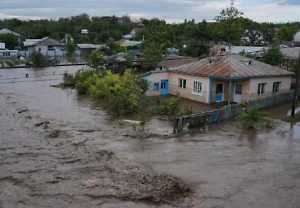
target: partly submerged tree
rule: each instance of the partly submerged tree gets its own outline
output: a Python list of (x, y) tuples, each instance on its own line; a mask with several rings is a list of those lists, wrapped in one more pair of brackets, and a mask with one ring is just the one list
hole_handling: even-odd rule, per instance
[(237, 118), (243, 126), (243, 127), (251, 129), (252, 128), (264, 126), (264, 125), (268, 127), (271, 125), (271, 121), (265, 117), (268, 115), (265, 111), (263, 111), (261, 110), (260, 105), (256, 105), (249, 107), (247, 113), (242, 109), (241, 109)]
[(47, 57), (42, 54), (42, 53), (38, 51), (35, 51), (31, 53), (29, 57), (29, 60), (33, 66), (45, 66), (49, 65), (49, 61)]
[(95, 69), (98, 69), (103, 63), (103, 54), (99, 51), (94, 50), (93, 52), (92, 50), (92, 52), (88, 59), (89, 66), (90, 66)]
[(217, 22), (219, 26), (219, 33), (223, 40), (230, 44), (233, 41), (240, 40), (241, 36), (243, 32), (241, 25), (241, 18), (243, 14), (243, 13), (238, 10), (235, 6), (235, 4), (234, 0), (231, 0), (231, 4), (230, 7), (222, 10), (219, 16), (215, 17), (215, 19)]

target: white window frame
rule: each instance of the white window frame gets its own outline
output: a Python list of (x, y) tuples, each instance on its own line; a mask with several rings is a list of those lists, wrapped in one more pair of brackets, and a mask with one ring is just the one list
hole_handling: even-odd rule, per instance
[[(202, 90), (203, 85), (201, 81), (197, 80), (194, 80), (193, 83), (192, 90), (192, 94), (202, 95), (202, 94), (203, 88)], [(199, 90), (200, 88), (200, 92)]]
[(187, 84), (186, 79), (180, 78), (179, 78), (179, 87), (183, 89), (187, 88), (186, 87), (186, 82)]
[(257, 94), (260, 95), (266, 94), (266, 87), (267, 83), (259, 83), (258, 85)]
[[(279, 93), (281, 82), (273, 82), (272, 93), (275, 94)], [(275, 85), (276, 85), (278, 86), (274, 88)], [(274, 90), (275, 88), (275, 92)]]

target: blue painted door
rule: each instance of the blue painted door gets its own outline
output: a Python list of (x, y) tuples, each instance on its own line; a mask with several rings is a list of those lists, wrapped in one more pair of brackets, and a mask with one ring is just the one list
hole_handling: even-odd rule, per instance
[(223, 83), (218, 83), (216, 86), (216, 102), (222, 102), (223, 100)]
[(168, 95), (169, 94), (168, 91), (168, 80), (161, 80), (160, 93), (160, 95)]

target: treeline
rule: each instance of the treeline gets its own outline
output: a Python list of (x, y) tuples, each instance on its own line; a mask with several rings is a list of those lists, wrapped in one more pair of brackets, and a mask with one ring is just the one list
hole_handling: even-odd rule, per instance
[[(300, 27), (300, 22), (278, 23), (259, 23), (243, 17), (242, 15), (238, 16), (230, 16), (230, 10), (222, 10), (219, 16), (216, 17), (217, 21), (213, 23), (208, 22), (204, 20), (201, 22), (195, 22), (195, 20), (186, 20), (179, 24), (168, 24), (163, 20), (155, 18), (153, 19), (145, 19), (143, 18), (138, 21), (134, 21), (127, 16), (120, 17), (112, 16), (97, 18), (90, 18), (86, 13), (68, 18), (51, 19), (31, 20), (8, 19), (0, 20), (0, 28), (7, 28), (13, 31), (21, 34), (23, 39), (30, 38), (41, 38), (47, 36), (59, 40), (63, 40), (66, 34), (71, 35), (75, 43), (103, 43), (110, 44), (121, 39), (123, 35), (130, 33), (133, 28), (141, 28), (135, 35), (134, 40), (145, 40), (143, 44), (142, 49), (147, 51), (147, 49), (151, 51), (155, 50), (157, 55), (164, 51), (169, 47), (175, 47), (180, 50), (180, 55), (192, 56), (197, 57), (207, 56), (209, 52), (209, 47), (217, 43), (228, 42), (233, 45), (243, 45), (241, 38), (247, 35), (251, 41), (247, 44), (253, 45), (258, 44), (272, 45), (275, 41), (292, 40), (295, 33)], [(258, 30), (264, 38), (263, 43), (255, 43), (254, 40)], [(89, 34), (81, 34), (81, 29), (87, 29)], [(275, 28), (281, 29), (276, 33)], [(228, 9), (236, 9), (232, 7)]]

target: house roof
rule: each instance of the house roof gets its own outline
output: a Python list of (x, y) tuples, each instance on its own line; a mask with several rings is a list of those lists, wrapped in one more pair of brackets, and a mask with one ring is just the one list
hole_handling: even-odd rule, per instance
[(170, 68), (178, 67), (179, 66), (193, 62), (199, 60), (199, 59), (194, 57), (190, 57), (180, 56), (172, 54), (168, 54), (162, 61), (161, 60), (158, 64), (159, 67)]
[(225, 54), (203, 59), (198, 61), (193, 62), (178, 67), (171, 71), (182, 73), (201, 76), (217, 77), (221, 78), (225, 78), (229, 79), (230, 78), (235, 79), (240, 78), (263, 77), (286, 76), (291, 76), (293, 73), (289, 71), (282, 69), (278, 67), (263, 63), (243, 56), (237, 55), (232, 55), (228, 53)]
[(0, 30), (0, 34), (4, 34), (11, 33), (18, 37), (22, 36), (18, 33), (12, 31), (6, 28), (4, 28)]
[(114, 42), (117, 44), (125, 46), (136, 46), (142, 44), (142, 42), (140, 41), (133, 41), (121, 39), (121, 40)]
[(26, 39), (23, 43), (25, 47), (32, 46), (33, 46), (44, 41), (48, 40), (54, 43), (53, 45), (65, 45), (56, 40), (49, 37), (43, 37), (45, 38), (37, 39)]
[(113, 55), (111, 56), (103, 56), (103, 59), (108, 63), (125, 62), (126, 60), (123, 56)]
[(292, 48), (280, 48), (281, 53), (287, 58), (296, 59), (299, 57), (300, 47), (294, 47)]
[(233, 54), (238, 54), (243, 52), (253, 54), (253, 53), (262, 52), (263, 50), (267, 50), (269, 48), (265, 47), (261, 47), (245, 46), (232, 46), (230, 47), (226, 47), (226, 51), (228, 51), (232, 53)]
[(81, 49), (96, 49), (96, 47), (92, 44), (87, 44), (89, 43), (85, 44), (77, 44), (77, 46)]

